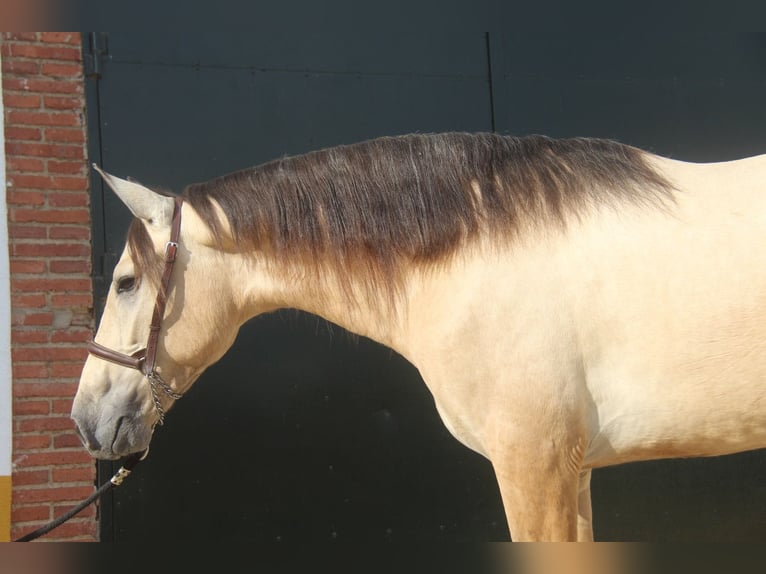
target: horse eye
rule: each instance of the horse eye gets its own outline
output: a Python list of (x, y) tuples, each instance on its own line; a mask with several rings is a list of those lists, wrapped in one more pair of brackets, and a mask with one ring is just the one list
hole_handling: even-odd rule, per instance
[(117, 286), (117, 292), (120, 293), (128, 292), (134, 289), (135, 285), (135, 278), (131, 276), (127, 276), (119, 279)]

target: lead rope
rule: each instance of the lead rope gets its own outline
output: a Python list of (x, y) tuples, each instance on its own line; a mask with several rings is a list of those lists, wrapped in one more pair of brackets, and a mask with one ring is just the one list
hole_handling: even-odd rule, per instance
[(29, 542), (38, 538), (48, 533), (73, 517), (98, 499), (104, 494), (111, 489), (121, 485), (125, 478), (130, 475), (136, 465), (144, 459), (148, 454), (148, 447), (146, 450), (130, 455), (112, 478), (101, 486), (85, 500), (71, 510), (47, 524), (13, 541), (16, 542)]

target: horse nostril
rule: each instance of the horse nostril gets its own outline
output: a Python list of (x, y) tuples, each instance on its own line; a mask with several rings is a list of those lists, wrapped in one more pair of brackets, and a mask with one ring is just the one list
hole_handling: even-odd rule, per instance
[(75, 418), (75, 431), (77, 435), (80, 439), (83, 445), (90, 450), (98, 450), (99, 446), (98, 442), (93, 438), (91, 439), (87, 433), (83, 431), (78, 421)]
[(120, 416), (117, 422), (115, 427), (114, 434), (111, 445), (112, 450), (114, 451), (115, 445), (118, 439), (120, 432), (120, 430), (126, 418), (125, 416)]

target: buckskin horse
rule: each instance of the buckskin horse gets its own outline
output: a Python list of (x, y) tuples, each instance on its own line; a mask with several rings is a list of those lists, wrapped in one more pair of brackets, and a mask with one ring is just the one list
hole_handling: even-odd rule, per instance
[(135, 215), (80, 382), (71, 413), (85, 445), (95, 458), (114, 459), (146, 448), (165, 413), (232, 344), (242, 323), (259, 314), (286, 307), (307, 311), (392, 348), (418, 368), (445, 425), (459, 441), (492, 461), (513, 540), (589, 540), (593, 537), (590, 491), (591, 469), (632, 461), (723, 454), (766, 447), (766, 249), (766, 156), (713, 164), (693, 164), (667, 159), (613, 141), (448, 133), (383, 138), (282, 159), (187, 187), (179, 197), (165, 196), (137, 183), (101, 172), (106, 182)]

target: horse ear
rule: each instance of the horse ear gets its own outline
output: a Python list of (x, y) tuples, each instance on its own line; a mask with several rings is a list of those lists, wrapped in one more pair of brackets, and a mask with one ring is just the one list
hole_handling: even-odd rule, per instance
[(136, 217), (145, 221), (150, 224), (160, 226), (168, 226), (171, 222), (174, 205), (174, 198), (161, 195), (135, 182), (121, 179), (106, 173), (93, 163), (93, 168), (99, 173), (107, 184)]

